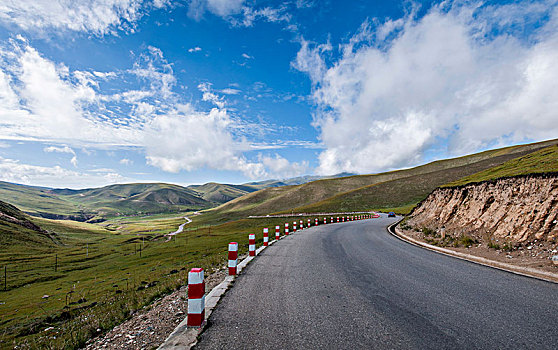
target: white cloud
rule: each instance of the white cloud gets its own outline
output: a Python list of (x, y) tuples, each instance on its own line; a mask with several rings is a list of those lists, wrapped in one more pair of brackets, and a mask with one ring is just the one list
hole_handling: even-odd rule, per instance
[(74, 167), (77, 167), (77, 156), (74, 150), (71, 148), (67, 146), (60, 147), (54, 146), (44, 147), (44, 152), (53, 153), (51, 152), (66, 153), (73, 155), (70, 161)]
[(225, 104), (225, 100), (214, 93), (213, 93), (211, 88), (212, 84), (208, 83), (202, 83), (198, 85), (198, 89), (203, 93), (202, 98), (203, 101), (211, 102), (215, 105), (220, 108), (224, 108)]
[(16, 160), (0, 157), (0, 179), (10, 182), (40, 186), (48, 186), (70, 188), (81, 188), (103, 186), (109, 183), (113, 183), (129, 181), (130, 180), (113, 171), (105, 171), (92, 174), (79, 172), (66, 169), (59, 166), (47, 167), (27, 164), (23, 164)]
[(290, 162), (286, 159), (277, 154), (273, 156), (261, 156), (260, 160), (272, 176), (278, 178), (287, 178), (299, 176), (306, 173), (309, 168), (308, 161), (296, 162)]
[[(291, 20), (291, 15), (287, 13), (286, 7), (285, 6), (278, 8), (267, 7), (256, 9), (247, 6), (242, 8), (243, 16), (241, 20), (234, 20), (231, 22), (235, 25), (244, 26), (248, 27), (253, 26), (254, 22), (259, 19), (262, 19), (268, 22), (284, 22), (289, 23)], [(287, 29), (291, 29), (291, 27), (287, 27)]]
[(203, 51), (202, 50), (200, 47), (195, 47), (193, 48), (188, 49), (188, 52), (191, 53)]
[(128, 158), (124, 158), (119, 161), (120, 164), (128, 166), (133, 164), (133, 160), (127, 159)]
[(144, 12), (151, 7), (160, 8), (167, 6), (170, 1), (164, 0), (147, 1), (139, 0), (105, 0), (101, 1), (91, 0), (20, 0), (16, 1), (5, 1), (0, 4), (0, 21), (17, 26), (27, 31), (38, 31), (47, 29), (56, 30), (67, 30), (83, 32), (89, 32), (99, 35), (115, 32), (121, 30), (127, 31), (133, 29), (136, 21), (141, 18)]
[(242, 56), (243, 58), (248, 59), (253, 59), (254, 57), (249, 55), (245, 53), (243, 53)]
[(250, 178), (261, 178), (266, 174), (264, 168), (261, 164), (248, 161), (242, 154), (243, 140), (235, 140), (230, 129), (233, 122), (225, 110), (213, 109), (208, 113), (201, 113), (193, 110), (188, 105), (174, 113), (156, 117), (150, 125), (146, 134), (146, 157), (149, 164), (170, 172), (177, 172), (181, 170), (190, 171), (206, 167), (214, 169), (240, 171)]
[(221, 93), (228, 95), (236, 95), (240, 93), (241, 91), (242, 90), (231, 88), (226, 88), (221, 90)]
[[(303, 40), (293, 66), (309, 75), (313, 84), (312, 98), (318, 107), (314, 121), (326, 149), (320, 155), (319, 173), (329, 174), (344, 171), (366, 173), (415, 164), (421, 161), (426, 150), (447, 144), (447, 154), (458, 155), (492, 146), (553, 138), (558, 134), (558, 65), (558, 12), (554, 2), (542, 2), (548, 6), (543, 10), (524, 1), (512, 8), (463, 6), (443, 4), (432, 8), (424, 17), (417, 19), (413, 13), (403, 19), (389, 20), (373, 29), (366, 23), (348, 44), (340, 46), (340, 58), (331, 61), (330, 44), (317, 45)], [(523, 31), (513, 32), (519, 22), (545, 21), (547, 15), (549, 21), (526, 39)], [(514, 17), (521, 13), (525, 14), (523, 18)]]
[[(74, 71), (64, 64), (52, 61), (42, 55), (24, 40), (11, 40), (8, 45), (0, 47), (0, 140), (18, 140), (47, 142), (53, 146), (45, 147), (44, 152), (56, 152), (72, 154), (72, 165), (77, 166), (76, 147), (89, 155), (96, 150), (111, 151), (106, 153), (115, 157), (115, 148), (135, 149), (145, 153), (147, 163), (165, 171), (176, 172), (181, 170), (192, 171), (202, 168), (241, 172), (250, 178), (259, 179), (273, 173), (258, 159), (251, 161), (244, 154), (254, 150), (245, 138), (253, 135), (258, 126), (233, 117), (224, 109), (226, 105), (225, 95), (234, 95), (240, 93), (239, 89), (229, 88), (213, 91), (211, 83), (203, 83), (198, 87), (203, 94), (202, 99), (219, 107), (208, 111), (197, 110), (183, 102), (183, 98), (174, 91), (176, 83), (172, 65), (167, 62), (159, 49), (151, 47), (137, 57), (137, 61), (131, 69), (107, 73), (84, 71)], [(25, 177), (21, 174), (5, 174), (7, 181), (25, 182), (36, 179), (43, 184), (54, 179), (55, 174), (73, 179), (78, 173), (59, 168), (37, 168), (30, 165), (26, 167), (44, 177)], [(123, 88), (103, 95), (102, 82), (107, 79), (137, 80), (132, 89)], [(94, 180), (119, 181), (114, 172), (107, 172), (105, 177), (96, 176)], [(127, 160), (119, 160), (124, 166), (132, 163)], [(21, 165), (17, 169), (27, 169)]]
[(172, 90), (176, 82), (172, 66), (165, 59), (161, 50), (152, 46), (148, 46), (148, 54), (142, 54), (140, 57), (140, 61), (135, 63), (133, 68), (130, 72), (143, 79), (144, 79), (151, 84), (151, 90), (160, 92), (164, 98), (168, 98), (173, 94)]
[(245, 0), (191, 0), (189, 4), (188, 12), (188, 16), (197, 20), (201, 19), (206, 11), (208, 11), (218, 16), (223, 17), (227, 17), (239, 13), (242, 9)]
[(86, 144), (135, 144), (138, 139), (138, 129), (124, 126), (115, 131), (114, 124), (118, 118), (111, 120), (92, 114), (89, 107), (96, 106), (100, 98), (96, 90), (98, 86), (92, 73), (77, 71), (70, 71), (68, 67), (62, 64), (56, 64), (40, 55), (38, 51), (27, 44), (12, 41), (9, 47), (0, 47), (0, 57), (3, 61), (0, 71), (0, 138), (9, 139), (53, 141), (64, 144), (75, 144), (80, 142)]

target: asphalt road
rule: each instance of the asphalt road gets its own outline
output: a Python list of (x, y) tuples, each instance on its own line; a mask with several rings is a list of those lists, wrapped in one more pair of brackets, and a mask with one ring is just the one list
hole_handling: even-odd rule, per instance
[(379, 219), (318, 226), (289, 236), (266, 250), (244, 270), (210, 317), (209, 326), (202, 334), (195, 349), (473, 349), (558, 349), (558, 285), (508, 273), (442, 255), (410, 245), (388, 234), (385, 227), (394, 221), (383, 216)]

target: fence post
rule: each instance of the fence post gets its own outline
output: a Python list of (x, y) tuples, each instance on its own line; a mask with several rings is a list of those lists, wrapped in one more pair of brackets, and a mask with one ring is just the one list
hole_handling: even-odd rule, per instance
[(228, 264), (229, 276), (233, 276), (236, 275), (237, 270), (238, 248), (238, 243), (236, 242), (230, 242), (228, 246)]
[(268, 246), (268, 242), (269, 238), (268, 233), (268, 228), (263, 228), (263, 244), (264, 246)]
[(204, 271), (202, 268), (192, 268), (188, 275), (188, 305), (187, 326), (192, 327), (200, 327), (204, 321), (205, 315), (205, 294)]
[(255, 238), (255, 234), (249, 234), (249, 256), (255, 256)]

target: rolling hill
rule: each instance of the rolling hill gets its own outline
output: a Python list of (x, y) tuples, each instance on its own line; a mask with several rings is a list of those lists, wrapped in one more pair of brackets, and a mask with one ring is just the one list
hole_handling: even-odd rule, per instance
[(407, 212), (436, 188), (445, 184), (493, 167), (498, 166), (506, 162), (556, 144), (558, 139), (531, 144), (514, 146), (492, 150), (457, 158), (437, 161), (413, 168), (371, 175), (359, 175), (340, 178), (319, 180), (300, 185), (269, 188), (249, 194), (226, 203), (209, 211), (208, 215), (218, 221), (231, 220), (252, 215), (264, 215), (274, 213), (290, 213), (342, 211), (381, 209), (391, 210), (395, 208), (400, 212)]
[[(17, 206), (30, 215), (52, 219), (67, 219), (79, 221), (99, 221), (109, 217), (163, 213), (170, 213), (211, 208), (247, 194), (257, 191), (262, 188), (283, 186), (308, 182), (321, 177), (311, 176), (305, 176), (283, 180), (272, 180), (240, 185), (213, 183), (207, 183), (203, 185), (193, 185), (186, 187), (172, 184), (160, 183), (141, 183), (119, 184), (102, 187), (76, 190), (72, 189), (56, 189), (43, 187), (23, 185), (0, 181), (0, 198)], [(333, 176), (345, 176), (345, 173)]]
[(53, 245), (53, 238), (48, 232), (44, 230), (35, 223), (28, 216), (13, 205), (0, 201), (0, 247), (8, 248), (13, 246), (15, 244), (22, 244), (26, 246), (35, 245)]

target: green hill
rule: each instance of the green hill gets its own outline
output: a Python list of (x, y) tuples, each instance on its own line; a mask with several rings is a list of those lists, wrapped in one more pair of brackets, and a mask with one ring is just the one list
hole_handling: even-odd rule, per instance
[(493, 168), (487, 169), (453, 182), (447, 184), (441, 187), (451, 187), (464, 185), (470, 183), (475, 183), (493, 180), (500, 178), (532, 174), (536, 174), (553, 173), (558, 172), (558, 145), (554, 145), (518, 158), (513, 159)]
[(226, 203), (208, 212), (211, 217), (221, 222), (251, 215), (264, 215), (273, 213), (349, 211), (355, 210), (390, 209), (397, 208), (399, 212), (407, 212), (434, 189), (445, 184), (502, 164), (510, 160), (558, 143), (558, 139), (531, 144), (514, 146), (479, 153), (457, 158), (437, 161), (413, 168), (371, 175), (359, 175), (340, 178), (319, 180), (296, 186), (269, 188), (249, 194)]
[(54, 245), (53, 237), (48, 232), (44, 230), (35, 223), (25, 214), (13, 205), (0, 201), (0, 247), (7, 249), (15, 245), (23, 245), (26, 247), (35, 246)]
[(258, 188), (254, 186), (246, 185), (240, 185), (222, 184), (212, 182), (202, 185), (196, 185), (188, 186), (188, 188), (192, 189), (199, 193), (204, 200), (215, 203), (224, 203), (247, 194), (258, 190)]
[(124, 215), (167, 213), (202, 209), (211, 207), (216, 205), (204, 199), (198, 192), (181, 186), (161, 183), (131, 184), (114, 185), (98, 188), (78, 190), (64, 189), (53, 189), (0, 182), (0, 198), (16, 205), (30, 215), (53, 219), (70, 219), (79, 221), (98, 220), (103, 218)]

